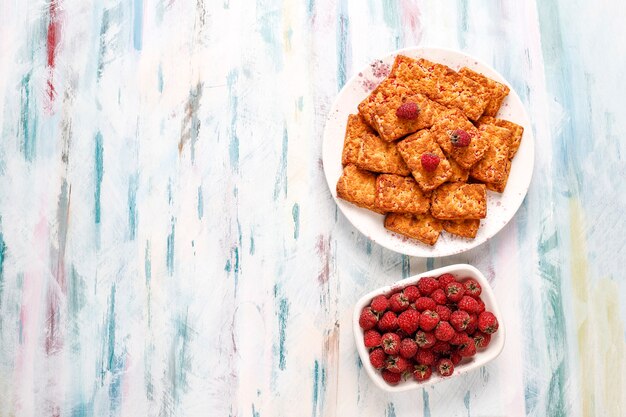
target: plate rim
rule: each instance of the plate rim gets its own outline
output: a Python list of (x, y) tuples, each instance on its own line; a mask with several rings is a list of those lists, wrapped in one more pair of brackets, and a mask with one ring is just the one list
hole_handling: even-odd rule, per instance
[[(336, 204), (343, 215), (362, 235), (379, 245), (394, 252), (419, 258), (436, 258), (457, 255), (479, 247), (494, 237), (513, 219), (526, 198), (534, 172), (535, 154), (534, 135), (530, 118), (525, 106), (517, 92), (502, 74), (481, 59), (462, 51), (446, 47), (432, 46), (415, 46), (402, 48), (391, 52), (381, 58), (374, 58), (364, 65), (349, 78), (337, 94), (326, 117), (322, 141), (322, 162), (324, 173), (329, 190)], [(415, 56), (426, 51), (457, 55), (472, 60), (478, 65), (486, 68), (495, 74), (498, 80), (508, 86), (516, 99), (519, 100), (524, 129), (524, 139), (528, 144), (530, 156), (526, 167), (529, 173), (525, 176), (526, 180), (520, 188), (521, 195), (511, 207), (511, 215), (494, 231), (479, 241), (471, 241), (469, 245), (465, 246), (460, 249), (451, 251), (439, 251), (432, 253), (423, 253), (429, 248), (422, 248), (420, 243), (416, 242), (410, 246), (416, 250), (409, 250), (389, 244), (383, 239), (368, 235), (345, 213), (347, 209), (367, 210), (340, 200), (335, 192), (336, 185), (330, 177), (329, 170), (326, 166), (329, 145), (329, 126), (334, 113), (338, 108), (345, 90), (356, 82), (365, 69), (375, 61), (384, 61), (390, 57), (394, 59), (398, 54), (409, 53)]]

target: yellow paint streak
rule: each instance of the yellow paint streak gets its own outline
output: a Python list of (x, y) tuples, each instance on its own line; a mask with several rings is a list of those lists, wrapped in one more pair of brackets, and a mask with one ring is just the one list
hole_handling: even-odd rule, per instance
[(591, 286), (589, 280), (583, 216), (580, 205), (576, 200), (570, 199), (570, 227), (572, 247), (571, 265), (572, 269), (572, 284), (574, 299), (574, 311), (577, 328), (577, 338), (580, 362), (579, 366), (580, 372), (582, 415), (591, 417), (600, 415), (613, 416), (622, 415), (626, 401), (625, 397), (624, 374), (626, 370), (626, 343), (624, 339), (624, 325), (621, 320), (619, 310), (619, 289), (615, 282), (607, 278), (600, 278)]

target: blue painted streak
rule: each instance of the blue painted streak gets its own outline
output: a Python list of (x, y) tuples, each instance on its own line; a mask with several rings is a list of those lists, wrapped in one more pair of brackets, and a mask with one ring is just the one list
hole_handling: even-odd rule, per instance
[(33, 101), (32, 94), (32, 84), (31, 80), (32, 72), (27, 72), (21, 80), (20, 95), (20, 148), (26, 160), (32, 161), (35, 155), (36, 141), (36, 133), (38, 121), (37, 114), (37, 110)]
[(289, 312), (289, 303), (285, 298), (281, 298), (279, 302), (278, 324), (279, 328), (279, 369), (284, 370), (286, 366), (286, 350), (285, 346), (286, 338), (286, 330)]
[(143, 25), (143, 0), (134, 0), (133, 17), (133, 43), (134, 49), (138, 51), (142, 49)]
[(239, 167), (239, 139), (237, 135), (236, 123), (237, 123), (238, 100), (237, 95), (234, 89), (238, 76), (236, 70), (229, 71), (227, 78), (227, 86), (229, 95), (231, 119), (230, 124), (230, 132), (229, 155), (231, 168), (235, 171), (238, 171)]
[(175, 218), (172, 217), (171, 222), (171, 229), (169, 234), (167, 238), (166, 259), (166, 264), (169, 276), (173, 275), (174, 263), (175, 239), (175, 222), (176, 224)]
[(347, 75), (346, 76), (347, 70), (346, 64), (349, 60), (348, 58), (349, 48), (349, 26), (347, 0), (341, 0), (337, 3), (338, 11), (338, 18), (339, 20), (337, 26), (337, 61), (338, 65), (337, 72), (338, 91), (342, 88), (346, 81)]
[(95, 202), (94, 207), (95, 223), (99, 225), (101, 218), (101, 188), (103, 177), (103, 138), (101, 132), (98, 131), (95, 136), (95, 187), (94, 198)]
[(137, 221), (138, 215), (136, 204), (136, 196), (138, 189), (138, 174), (134, 174), (129, 178), (128, 193), (128, 213), (129, 231), (130, 239), (133, 240), (136, 238), (137, 225)]
[(299, 219), (299, 204), (295, 202), (292, 208), (292, 214), (294, 225), (294, 234), (293, 232), (294, 239), (298, 239), (299, 235), (300, 224)]

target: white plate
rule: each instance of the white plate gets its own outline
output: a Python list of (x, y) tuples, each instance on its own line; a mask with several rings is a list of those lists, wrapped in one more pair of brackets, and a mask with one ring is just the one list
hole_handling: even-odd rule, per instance
[[(397, 282), (392, 285), (380, 288), (365, 295), (356, 303), (353, 315), (353, 330), (357, 350), (364, 368), (371, 379), (381, 389), (392, 392), (400, 392), (419, 388), (453, 378), (481, 367), (492, 361), (502, 352), (505, 341), (505, 327), (504, 322), (491, 287), (485, 276), (473, 266), (466, 264), (458, 264), (437, 269), (413, 276)], [(482, 286), (481, 298), (484, 302), (486, 310), (492, 312), (498, 320), (499, 325), (497, 333), (492, 334), (490, 343), (486, 348), (478, 350), (476, 354), (470, 358), (466, 358), (455, 367), (453, 374), (449, 377), (444, 378), (434, 373), (428, 381), (419, 382), (411, 378), (394, 386), (390, 385), (382, 379), (382, 374), (372, 366), (369, 360), (369, 353), (363, 342), (363, 332), (359, 325), (359, 319), (361, 311), (370, 304), (371, 300), (376, 296), (389, 293), (399, 288), (414, 284), (422, 277), (436, 277), (446, 273), (454, 274), (457, 278), (473, 278)]]
[(511, 88), (510, 93), (503, 103), (497, 117), (514, 122), (524, 127), (524, 132), (520, 147), (513, 161), (506, 189), (504, 194), (487, 191), (487, 217), (481, 221), (481, 225), (475, 239), (460, 238), (443, 232), (436, 244), (432, 247), (415, 240), (398, 235), (384, 228), (384, 216), (356, 206), (336, 197), (336, 184), (342, 172), (341, 156), (348, 114), (357, 113), (357, 106), (386, 76), (397, 54), (402, 54), (412, 57), (423, 58), (447, 65), (455, 69), (466, 66), (511, 87), (501, 75), (488, 65), (475, 58), (461, 52), (440, 48), (430, 48), (424, 47), (399, 50), (380, 60), (375, 61), (364, 68), (347, 82), (333, 104), (326, 123), (323, 142), (323, 162), (326, 178), (332, 194), (344, 215), (359, 231), (377, 243), (391, 250), (408, 255), (420, 257), (439, 257), (461, 253), (482, 244), (493, 236), (507, 224), (517, 211), (527, 192), (532, 175), (534, 160), (534, 147), (532, 129), (529, 118), (517, 93)]

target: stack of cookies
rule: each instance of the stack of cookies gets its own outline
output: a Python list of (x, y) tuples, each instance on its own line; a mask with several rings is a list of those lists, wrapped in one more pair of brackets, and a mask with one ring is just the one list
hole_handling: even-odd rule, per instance
[(358, 107), (358, 114), (351, 114), (348, 119), (342, 156), (343, 172), (337, 184), (337, 196), (361, 207), (386, 215), (384, 223), (387, 229), (433, 246), (443, 230), (451, 234), (467, 238), (474, 238), (487, 211), (486, 190), (501, 193), (505, 190), (513, 158), (518, 150), (523, 133), (523, 127), (509, 121), (496, 118), (502, 102), (509, 92), (508, 87), (468, 68), (462, 68), (457, 72), (444, 65), (421, 59), (398, 55), (389, 75)]

